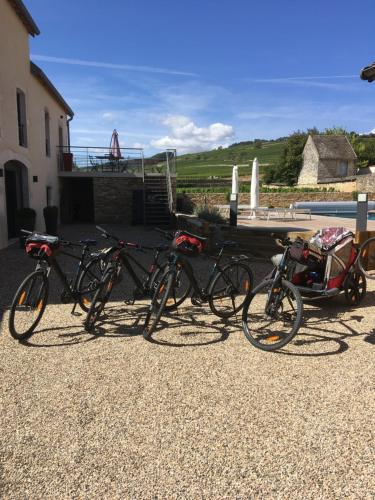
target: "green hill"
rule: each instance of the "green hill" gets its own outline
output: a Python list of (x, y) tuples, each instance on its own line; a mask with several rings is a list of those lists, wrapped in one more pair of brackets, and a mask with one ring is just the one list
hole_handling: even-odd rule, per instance
[(276, 141), (267, 141), (257, 142), (257, 148), (254, 142), (248, 143), (239, 143), (226, 148), (203, 152), (187, 154), (179, 156), (177, 160), (177, 172), (179, 177), (208, 177), (212, 176), (225, 177), (231, 177), (232, 171), (232, 166), (235, 164), (239, 165), (239, 171), (240, 175), (250, 175), (253, 158), (257, 157), (261, 165), (260, 170), (266, 168), (266, 165), (277, 163), (282, 153), (285, 142), (283, 139)]

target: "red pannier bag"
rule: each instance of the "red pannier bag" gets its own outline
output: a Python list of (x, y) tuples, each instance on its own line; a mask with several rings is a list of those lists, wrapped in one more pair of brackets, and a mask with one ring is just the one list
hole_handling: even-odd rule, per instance
[(192, 234), (186, 231), (177, 231), (175, 235), (174, 239), (172, 243), (172, 248), (179, 252), (189, 256), (197, 256), (203, 252), (205, 244), (205, 239)]
[[(55, 251), (59, 248), (59, 238), (52, 236), (39, 234), (35, 233), (26, 239), (26, 243), (25, 248), (26, 252), (30, 257), (35, 258), (51, 257)], [(40, 254), (42, 250), (42, 255)]]

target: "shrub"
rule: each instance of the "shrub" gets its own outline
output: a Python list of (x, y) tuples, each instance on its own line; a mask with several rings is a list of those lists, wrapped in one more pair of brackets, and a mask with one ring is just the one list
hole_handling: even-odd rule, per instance
[(225, 223), (225, 220), (221, 214), (218, 208), (214, 206), (201, 205), (197, 205), (194, 210), (194, 214), (198, 217), (212, 223), (221, 224)]

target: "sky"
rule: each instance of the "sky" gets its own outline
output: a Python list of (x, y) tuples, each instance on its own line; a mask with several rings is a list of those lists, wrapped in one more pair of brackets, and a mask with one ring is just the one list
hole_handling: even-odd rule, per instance
[(75, 112), (71, 127), (71, 144), (79, 146), (109, 146), (112, 129), (117, 128), (122, 147), (144, 147), (147, 153), (175, 147), (179, 153), (202, 151), (253, 138), (272, 139), (315, 126), (321, 129), (337, 125), (363, 134), (375, 130), (375, 85), (359, 80), (360, 69), (375, 60), (375, 40), (374, 36), (375, 0), (316, 0), (309, 2), (293, 0), (114, 0), (107, 2), (101, 0), (23, 0), (42, 33), (30, 41), (31, 59), (43, 69)]

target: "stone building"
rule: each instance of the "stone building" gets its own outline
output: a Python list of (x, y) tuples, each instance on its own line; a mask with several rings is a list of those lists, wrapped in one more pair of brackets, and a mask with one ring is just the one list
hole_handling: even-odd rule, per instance
[(17, 234), (15, 214), (18, 209), (28, 207), (33, 208), (37, 212), (36, 225), (37, 230), (44, 230), (43, 208), (48, 204), (59, 205), (59, 188), (57, 148), (66, 146), (69, 142), (69, 123), (74, 113), (41, 69), (30, 61), (29, 36), (39, 35), (39, 29), (21, 0), (0, 0), (0, 180), (0, 248), (5, 247)]
[(357, 157), (347, 137), (343, 135), (309, 135), (303, 153), (303, 163), (298, 182), (299, 185), (311, 185), (355, 181)]

